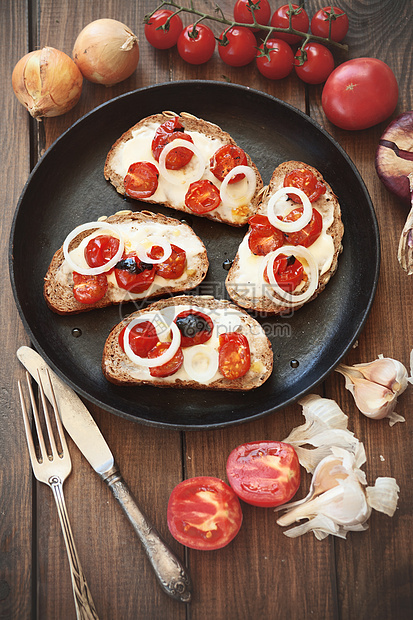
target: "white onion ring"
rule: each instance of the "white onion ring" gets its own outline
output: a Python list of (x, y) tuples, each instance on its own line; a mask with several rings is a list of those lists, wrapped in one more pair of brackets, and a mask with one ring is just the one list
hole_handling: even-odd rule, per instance
[[(83, 224), (75, 228), (66, 238), (63, 244), (63, 253), (66, 260), (72, 270), (83, 275), (97, 275), (108, 271), (117, 264), (123, 254), (124, 246), (124, 242), (123, 237), (119, 229), (109, 223), (96, 221)], [(99, 267), (82, 267), (76, 264), (69, 255), (69, 245), (79, 234), (87, 230), (100, 228), (107, 229), (119, 239), (119, 247), (115, 255), (105, 264)]]
[[(313, 295), (317, 288), (318, 284), (318, 266), (315, 259), (308, 249), (303, 246), (295, 246), (287, 245), (281, 247), (267, 255), (263, 265), (263, 278), (267, 267), (267, 274), (271, 285), (275, 292), (286, 302), (292, 305), (305, 302)], [(295, 295), (283, 290), (276, 281), (273, 271), (274, 261), (281, 253), (287, 256), (292, 255), (304, 258), (308, 262), (309, 272), (308, 274), (310, 282), (308, 289), (303, 293)], [(266, 294), (275, 302), (282, 305), (281, 301), (272, 295), (273, 294), (266, 288)]]
[(164, 262), (170, 257), (172, 253), (172, 249), (171, 245), (169, 241), (163, 237), (153, 235), (155, 236), (150, 236), (146, 239), (151, 242), (152, 246), (160, 246), (163, 251), (162, 257), (158, 259), (154, 259), (148, 256), (146, 249), (142, 245), (138, 244), (136, 248), (136, 253), (139, 259), (143, 262), (151, 264), (159, 264)]
[(154, 313), (147, 313), (130, 321), (125, 330), (123, 341), (124, 349), (125, 353), (130, 360), (137, 365), (152, 368), (160, 366), (170, 361), (178, 351), (181, 343), (181, 334), (175, 322), (171, 324), (172, 340), (170, 345), (166, 351), (158, 357), (153, 359), (143, 358), (137, 355), (132, 351), (129, 340), (131, 330), (134, 326), (157, 317)]
[[(205, 171), (205, 160), (200, 150), (191, 142), (178, 138), (176, 138), (166, 145), (162, 150), (159, 159), (159, 167), (160, 175), (172, 184), (177, 185), (186, 184), (200, 179)], [(197, 157), (198, 164), (190, 176), (190, 178), (186, 175), (177, 175), (166, 168), (166, 160), (167, 156), (170, 152), (179, 147), (183, 147), (191, 151)]]
[[(256, 175), (254, 171), (250, 166), (241, 165), (233, 168), (223, 179), (220, 189), (221, 200), (231, 206), (238, 206), (242, 198), (246, 204), (249, 203), (255, 192), (257, 180), (256, 179)], [(228, 185), (230, 180), (238, 174), (244, 174), (248, 185), (248, 191), (246, 195), (241, 198), (232, 197), (228, 191)]]
[[(310, 201), (306, 194), (301, 189), (292, 187), (284, 187), (276, 191), (270, 198), (267, 207), (267, 215), (270, 222), (273, 226), (284, 232), (295, 232), (300, 230), (306, 226), (311, 221), (312, 213), (312, 206)], [(302, 199), (303, 209), (302, 215), (296, 220), (292, 222), (287, 222), (283, 221), (278, 217), (274, 210), (275, 204), (280, 197), (284, 195), (288, 195), (289, 192), (296, 194)]]
[[(200, 383), (205, 383), (213, 378), (218, 370), (219, 364), (218, 351), (204, 344), (200, 344), (185, 349), (184, 354), (184, 368), (191, 379)], [(200, 354), (207, 357), (209, 362), (208, 367), (205, 371), (197, 371), (193, 364), (194, 357)]]

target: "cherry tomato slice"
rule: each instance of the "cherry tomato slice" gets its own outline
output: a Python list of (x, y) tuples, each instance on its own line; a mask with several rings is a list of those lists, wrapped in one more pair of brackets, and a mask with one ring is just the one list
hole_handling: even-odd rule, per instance
[(75, 299), (82, 304), (93, 304), (98, 302), (105, 296), (108, 286), (106, 274), (90, 275), (83, 275), (73, 271), (73, 282), (74, 280), (73, 292)]
[[(164, 147), (173, 140), (178, 138), (193, 143), (192, 139), (188, 134), (184, 133), (184, 129), (178, 118), (179, 117), (175, 117), (165, 122), (160, 125), (156, 131), (155, 136), (152, 142), (152, 152), (156, 161), (159, 161), (160, 155)], [(178, 147), (170, 152), (167, 157), (165, 163), (166, 168), (176, 170), (182, 168), (190, 162), (193, 156), (193, 152), (183, 147)]]
[(147, 290), (152, 283), (156, 274), (155, 266), (152, 264), (143, 263), (135, 254), (131, 253), (124, 256), (121, 261), (119, 261), (115, 267), (115, 275), (118, 286), (132, 293), (139, 293)]
[[(326, 186), (321, 182), (317, 178), (312, 171), (304, 168), (300, 169), (296, 169), (287, 174), (284, 179), (284, 187), (296, 187), (302, 190), (307, 196), (311, 202), (315, 202), (318, 198), (326, 192)], [(298, 196), (290, 193), (289, 196), (294, 202), (299, 203), (303, 202)]]
[(231, 380), (234, 380), (243, 376), (247, 373), (251, 365), (250, 356), (250, 350), (248, 340), (245, 335), (234, 332), (229, 332), (219, 335), (219, 368), (224, 377)]
[(158, 186), (159, 172), (155, 165), (150, 162), (142, 161), (144, 162), (136, 162), (130, 165), (127, 173), (124, 179), (124, 186), (126, 194), (138, 200), (148, 198), (154, 194)]
[(248, 219), (251, 228), (248, 240), (248, 244), (250, 249), (253, 254), (262, 256), (266, 255), (270, 252), (274, 251), (283, 245), (285, 240), (283, 233), (272, 225), (266, 216), (257, 214)]
[(235, 493), (244, 501), (249, 504), (262, 507), (274, 507), (288, 502), (296, 493), (300, 485), (301, 476), (299, 459), (295, 450), (290, 444), (276, 441), (261, 441), (242, 444), (233, 450), (228, 457), (226, 468), (228, 480)]
[[(313, 207), (312, 213), (312, 217), (309, 223), (305, 227), (298, 231), (284, 234), (288, 244), (293, 245), (300, 245), (305, 247), (309, 247), (317, 240), (321, 233), (323, 226), (323, 220), (321, 214)], [(292, 210), (288, 215), (283, 218), (284, 221), (295, 221), (303, 214), (303, 207), (299, 207)]]
[[(226, 175), (237, 166), (242, 165), (248, 165), (246, 154), (240, 147), (228, 144), (221, 147), (216, 151), (210, 160), (210, 167), (211, 171), (218, 180), (223, 181)], [(243, 174), (238, 174), (230, 179), (229, 184), (235, 183), (243, 179), (246, 176)]]
[[(182, 366), (184, 359), (182, 350), (180, 347), (171, 360), (160, 366), (151, 368), (149, 370), (152, 377), (158, 378), (172, 376)], [(147, 358), (152, 359), (158, 357), (162, 354), (169, 348), (170, 344), (169, 342), (159, 342), (148, 353)]]
[(85, 259), (89, 267), (94, 268), (103, 266), (112, 259), (115, 255), (119, 248), (119, 239), (109, 235), (98, 235), (89, 241), (85, 249)]
[(239, 532), (242, 522), (242, 512), (239, 500), (232, 488), (220, 479), (206, 476), (202, 476), (185, 480), (177, 485), (173, 490), (169, 499), (167, 511), (167, 523), (172, 536), (182, 544), (193, 549), (204, 550), (212, 550), (219, 549), (229, 544)]
[[(171, 244), (172, 253), (166, 261), (155, 265), (156, 274), (166, 279), (176, 279), (182, 276), (185, 270), (186, 264), (186, 251), (175, 245)], [(153, 246), (148, 254), (150, 258), (159, 259), (162, 255), (163, 251), (160, 246)]]
[[(154, 348), (159, 341), (156, 330), (152, 323), (149, 321), (145, 321), (134, 326), (129, 333), (129, 343), (132, 350), (135, 354), (141, 357), (147, 357), (149, 351)], [(126, 325), (121, 331), (118, 338), (119, 340), (119, 344), (124, 352), (124, 337), (126, 329)]]
[(185, 204), (193, 213), (201, 214), (209, 212), (217, 208), (221, 202), (220, 194), (218, 188), (210, 181), (205, 179), (191, 183), (185, 197)]
[[(281, 289), (287, 292), (293, 292), (302, 281), (305, 275), (304, 269), (302, 264), (296, 257), (280, 254), (274, 261), (273, 270), (276, 282)], [(266, 268), (264, 275), (264, 279), (269, 283), (268, 273)]]
[(181, 347), (185, 348), (191, 346), (205, 343), (211, 338), (214, 326), (211, 318), (207, 315), (198, 311), (192, 310), (182, 311), (174, 320), (181, 333)]

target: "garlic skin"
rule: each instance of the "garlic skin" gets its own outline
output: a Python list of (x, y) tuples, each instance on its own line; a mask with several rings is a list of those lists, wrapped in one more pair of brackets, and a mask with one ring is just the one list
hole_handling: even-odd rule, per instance
[(61, 115), (67, 112), (77, 104), (82, 92), (83, 78), (81, 73), (76, 65), (69, 56), (59, 50), (49, 47), (31, 52), (22, 57), (15, 66), (12, 75), (12, 87), (17, 98), (27, 109), (33, 118), (39, 120), (44, 117), (52, 117)]
[(382, 419), (388, 417), (390, 426), (399, 421), (405, 421), (405, 418), (395, 413), (398, 396), (404, 392), (411, 380), (406, 369), (402, 363), (391, 358), (384, 358), (381, 354), (377, 359), (371, 362), (349, 366), (340, 363), (335, 370), (345, 377), (345, 386), (351, 393), (360, 412), (371, 419)]

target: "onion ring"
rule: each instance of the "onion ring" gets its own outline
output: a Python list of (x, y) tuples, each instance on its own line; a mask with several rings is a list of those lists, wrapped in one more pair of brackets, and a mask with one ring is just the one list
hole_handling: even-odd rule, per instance
[(157, 358), (143, 358), (137, 355), (132, 351), (129, 340), (131, 330), (134, 326), (157, 317), (155, 313), (147, 313), (130, 321), (125, 330), (123, 340), (124, 349), (125, 353), (130, 360), (137, 365), (152, 368), (160, 366), (170, 361), (178, 351), (181, 341), (181, 333), (175, 323), (171, 323), (172, 340), (170, 345), (166, 351)]
[(163, 249), (163, 254), (161, 258), (157, 259), (153, 259), (148, 255), (146, 249), (141, 245), (136, 246), (136, 253), (139, 259), (143, 262), (151, 264), (159, 264), (164, 262), (171, 256), (172, 252), (172, 248), (170, 242), (162, 236), (154, 236), (156, 235), (147, 237), (147, 240), (151, 242), (152, 246), (159, 246)]
[[(231, 206), (238, 206), (241, 199), (245, 202), (245, 204), (249, 203), (255, 192), (257, 180), (256, 179), (256, 175), (253, 169), (249, 166), (240, 165), (233, 168), (223, 179), (220, 189), (220, 193), (222, 202), (230, 205)], [(239, 174), (244, 174), (248, 185), (248, 191), (246, 195), (237, 199), (229, 194), (228, 189), (229, 180)]]
[[(186, 184), (200, 179), (205, 171), (205, 160), (200, 150), (192, 143), (182, 139), (177, 138), (168, 143), (162, 150), (159, 159), (159, 170), (161, 176), (174, 185)], [(191, 151), (196, 157), (199, 163), (190, 176), (190, 178), (186, 175), (177, 175), (170, 172), (166, 167), (166, 159), (168, 154), (173, 150), (180, 147), (186, 148)]]
[[(75, 228), (66, 238), (63, 244), (63, 251), (64, 257), (72, 270), (82, 275), (97, 275), (108, 271), (113, 268), (122, 257), (124, 248), (124, 242), (123, 237), (119, 229), (109, 223), (96, 221), (83, 224)], [(99, 267), (81, 267), (74, 262), (70, 256), (69, 251), (69, 245), (79, 234), (87, 230), (94, 229), (101, 229), (101, 228), (109, 230), (112, 233), (119, 239), (119, 247), (115, 255), (105, 264)]]
[[(273, 226), (284, 232), (295, 232), (300, 230), (306, 226), (311, 221), (312, 213), (312, 206), (310, 201), (306, 194), (301, 189), (292, 187), (284, 187), (276, 191), (270, 198), (267, 207), (267, 215), (270, 222)], [(293, 191), (302, 199), (303, 209), (302, 215), (296, 220), (292, 222), (286, 222), (280, 219), (275, 212), (274, 207), (280, 196), (286, 195)]]
[[(200, 383), (204, 383), (212, 379), (218, 370), (219, 365), (218, 360), (218, 351), (204, 344), (199, 344), (185, 349), (184, 354), (184, 368), (190, 378)], [(208, 358), (208, 366), (206, 370), (197, 371), (196, 367), (192, 364), (196, 355), (201, 355)]]
[[(318, 286), (318, 266), (315, 259), (308, 249), (303, 246), (290, 246), (286, 245), (281, 247), (274, 251), (269, 253), (263, 263), (263, 278), (267, 267), (267, 274), (271, 285), (275, 292), (282, 298), (283, 302), (273, 296), (267, 288), (266, 293), (272, 300), (280, 305), (285, 302), (292, 306), (306, 301), (311, 298)], [(310, 282), (308, 289), (303, 293), (295, 295), (283, 290), (276, 281), (273, 270), (274, 262), (277, 257), (282, 254), (287, 255), (301, 256), (308, 262)]]

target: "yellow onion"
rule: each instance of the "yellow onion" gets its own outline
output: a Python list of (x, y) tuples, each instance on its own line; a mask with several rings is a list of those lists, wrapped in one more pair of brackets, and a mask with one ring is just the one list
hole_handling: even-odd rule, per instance
[(31, 52), (22, 57), (15, 66), (12, 75), (12, 86), (17, 98), (28, 110), (31, 115), (35, 118), (59, 116), (74, 107), (81, 95), (83, 79), (81, 72), (71, 58), (63, 52), (51, 47), (46, 47), (42, 49)]
[(126, 79), (135, 71), (139, 60), (139, 46), (137, 36), (124, 24), (114, 19), (99, 19), (88, 24), (80, 33), (75, 42), (72, 54), (74, 61), (86, 79), (92, 82), (110, 86)]

